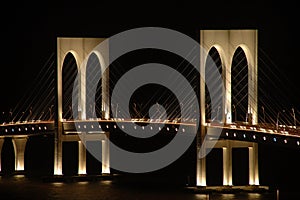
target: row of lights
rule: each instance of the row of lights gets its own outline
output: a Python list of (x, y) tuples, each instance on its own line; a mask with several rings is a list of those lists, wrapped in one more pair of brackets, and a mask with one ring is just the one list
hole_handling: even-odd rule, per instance
[[(21, 132), (22, 130), (22, 128), (18, 127), (20, 128), (13, 128), (7, 129), (9, 128), (4, 129), (4, 132), (7, 133), (10, 131), (11, 132), (15, 132), (16, 131)], [(47, 130), (47, 127), (45, 126), (43, 127), (39, 126), (38, 129), (39, 131), (43, 130)], [(25, 126), (24, 131), (28, 131), (29, 129), (30, 128), (26, 127)], [(33, 131), (36, 129), (33, 127), (31, 127), (31, 130)]]
[[(84, 126), (78, 125), (77, 126), (78, 129), (84, 128), (82, 129), (87, 129), (87, 125), (82, 125)], [(92, 125), (89, 127), (93, 129), (96, 128), (94, 125)], [(145, 126), (141, 126), (141, 129), (144, 130), (145, 130)], [(108, 124), (105, 126), (108, 130), (109, 129), (109, 125)], [(182, 128), (182, 132), (185, 132), (186, 131), (185, 128)], [(117, 127), (117, 125), (113, 125), (113, 128), (116, 129)], [(97, 128), (102, 129), (102, 126), (100, 125), (97, 126), (99, 127)], [(125, 126), (123, 125), (120, 126), (122, 127), (120, 128), (125, 129)], [(134, 128), (136, 131), (137, 127), (135, 124), (133, 128)], [(170, 127), (167, 127), (166, 130), (169, 131), (170, 131)], [(154, 129), (151, 125), (150, 128), (150, 130), (153, 130)], [(176, 126), (175, 131), (178, 132), (178, 128)], [(158, 128), (159, 132), (161, 129), (160, 125)]]
[[(275, 137), (273, 137), (273, 141), (276, 142), (277, 142), (277, 138)], [(286, 145), (288, 143), (287, 139), (285, 139), (283, 140)], [(263, 136), (263, 140), (266, 141), (267, 139), (267, 137), (265, 136)], [(300, 145), (300, 141), (297, 141), (296, 143), (299, 147)], [(243, 138), (246, 138), (247, 137), (245, 133), (243, 134)], [(236, 133), (233, 133), (233, 137), (236, 137), (237, 136)], [(252, 136), (254, 140), (256, 139), (256, 135), (254, 135)], [(226, 134), (227, 138), (229, 135), (229, 134), (227, 131)]]

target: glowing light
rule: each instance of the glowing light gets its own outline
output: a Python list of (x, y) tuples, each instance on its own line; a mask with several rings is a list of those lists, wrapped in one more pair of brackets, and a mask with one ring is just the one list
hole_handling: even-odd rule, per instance
[(169, 131), (169, 127), (167, 127), (167, 131)]
[(297, 143), (298, 147), (300, 144), (300, 142), (298, 140)]
[(236, 133), (234, 133), (233, 136), (236, 137)]
[(273, 138), (273, 141), (276, 142), (277, 141), (276, 138)]
[(227, 137), (229, 135), (227, 131), (226, 134)]
[(287, 140), (285, 138), (284, 143), (287, 143)]
[(185, 132), (185, 129), (183, 127), (182, 131)]
[(116, 125), (112, 126), (115, 128), (113, 129), (116, 129)]
[(243, 134), (243, 137), (246, 138), (246, 134)]
[(266, 140), (266, 138), (267, 137), (263, 136), (263, 140)]
[(256, 139), (256, 137), (257, 136), (253, 135), (253, 139)]

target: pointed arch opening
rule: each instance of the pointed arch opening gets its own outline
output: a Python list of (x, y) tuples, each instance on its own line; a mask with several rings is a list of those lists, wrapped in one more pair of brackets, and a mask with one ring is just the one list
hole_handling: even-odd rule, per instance
[(74, 56), (70, 51), (66, 56), (63, 63), (62, 70), (62, 115), (63, 119), (68, 120), (74, 120), (74, 115), (76, 119), (77, 117), (78, 119), (78, 111), (79, 87), (77, 75), (78, 75), (78, 68), (76, 60)]

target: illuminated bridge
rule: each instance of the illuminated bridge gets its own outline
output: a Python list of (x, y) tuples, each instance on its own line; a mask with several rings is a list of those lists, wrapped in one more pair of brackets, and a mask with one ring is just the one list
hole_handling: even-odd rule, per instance
[[(148, 88), (137, 92), (129, 106), (131, 116), (126, 115), (124, 107), (117, 103), (110, 102), (112, 92), (118, 81), (126, 72), (126, 64), (120, 64), (123, 59), (111, 63), (111, 68), (105, 70), (100, 80), (98, 71), (104, 70), (109, 50), (99, 51), (93, 49), (100, 43), (107, 40), (103, 38), (57, 38), (57, 56), (52, 55), (41, 70), (34, 87), (15, 108), (2, 113), (0, 129), (0, 152), (6, 138), (12, 138), (15, 156), (15, 171), (24, 171), (24, 155), (27, 138), (43, 135), (52, 135), (54, 139), (54, 175), (62, 175), (62, 150), (64, 142), (78, 142), (78, 174), (86, 174), (86, 150), (80, 135), (84, 135), (86, 140), (102, 140), (102, 174), (110, 174), (110, 161), (109, 140), (110, 134), (119, 131), (133, 129), (143, 136), (143, 132), (159, 131), (159, 134), (179, 134), (196, 137), (197, 153), (203, 145), (215, 148), (221, 148), (223, 152), (223, 185), (232, 185), (232, 148), (249, 148), (249, 185), (259, 185), (258, 164), (258, 143), (284, 146), (296, 149), (300, 148), (300, 131), (296, 117), (297, 111), (293, 108), (283, 110), (270, 99), (260, 84), (265, 84), (261, 80), (268, 81), (268, 72), (259, 71), (258, 42), (258, 35), (257, 30), (200, 30), (200, 44), (206, 51), (200, 51), (200, 72), (206, 75), (199, 79), (199, 71), (193, 71), (189, 65), (177, 58), (173, 60), (177, 65), (179, 71), (187, 78), (195, 91), (200, 91), (197, 95), (200, 101), (199, 109), (200, 118), (195, 118), (192, 97), (185, 97), (183, 102), (178, 103), (170, 93), (157, 86), (150, 93)], [(196, 186), (206, 186), (206, 158), (197, 158)], [(216, 83), (220, 81), (224, 87), (214, 87), (216, 91), (210, 93), (205, 82)], [(181, 116), (179, 110), (184, 105), (190, 109), (189, 115)], [(157, 52), (148, 49), (152, 59), (157, 59)], [(99, 80), (100, 84), (87, 87), (95, 79)], [(136, 59), (136, 55), (129, 54), (127, 60)], [(159, 52), (168, 58), (169, 54), (165, 52)], [(162, 112), (160, 105), (164, 106), (166, 112)], [(217, 99), (216, 105), (212, 105), (213, 99)], [(149, 108), (153, 111), (150, 117)], [(210, 66), (216, 66), (216, 71)]]

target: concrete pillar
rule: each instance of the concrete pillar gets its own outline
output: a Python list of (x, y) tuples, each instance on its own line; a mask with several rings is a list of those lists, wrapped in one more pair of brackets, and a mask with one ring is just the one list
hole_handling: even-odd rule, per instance
[(228, 186), (232, 185), (232, 147), (230, 141), (226, 141), (226, 146), (225, 146), (221, 149), (223, 149), (223, 184), (224, 186)]
[(259, 185), (259, 178), (258, 161), (258, 145), (257, 143), (253, 143), (253, 146), (249, 147), (248, 146), (249, 152), (249, 185)]
[(196, 180), (196, 186), (206, 186), (206, 158), (204, 157), (200, 159), (199, 158), (197, 155), (197, 172), (196, 177), (197, 175)]
[(109, 147), (110, 149), (109, 144), (109, 139), (107, 134), (104, 140), (102, 140), (102, 172), (100, 173), (105, 174), (109, 174), (110, 172), (110, 157), (109, 152), (110, 154)]
[(78, 141), (78, 151), (79, 149), (78, 156), (79, 156), (78, 161), (79, 162), (78, 165), (78, 174), (82, 175), (86, 174), (86, 149), (84, 143), (82, 141)]
[(110, 102), (109, 85), (109, 68), (106, 68), (106, 69), (102, 76), (102, 118), (105, 119), (109, 119), (110, 117)]
[(14, 146), (15, 158), (15, 171), (24, 171), (24, 158), (25, 150), (27, 139), (27, 137), (15, 137), (17, 138), (12, 138), (13, 146)]
[(60, 122), (58, 122), (58, 130), (55, 131), (54, 144), (54, 175), (62, 175), (62, 147), (63, 143), (61, 137), (62, 133), (62, 123)]
[(2, 149), (4, 141), (4, 137), (3, 137), (1, 138), (0, 139), (0, 173), (2, 171), (1, 164), (1, 157)]

